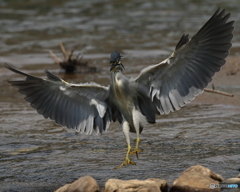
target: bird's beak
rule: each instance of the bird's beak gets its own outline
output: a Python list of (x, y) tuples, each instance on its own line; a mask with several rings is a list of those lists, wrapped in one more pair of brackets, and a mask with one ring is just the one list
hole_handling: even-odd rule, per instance
[(116, 62), (118, 63), (110, 63), (111, 67), (110, 66), (110, 71), (112, 71), (115, 67), (120, 65), (120, 67), (121, 65), (123, 69), (125, 69), (122, 63), (121, 62), (121, 61)]
[(121, 63), (119, 64), (121, 65), (123, 69), (125, 69), (124, 65)]
[(116, 66), (116, 64), (112, 63), (110, 69), (111, 72)]

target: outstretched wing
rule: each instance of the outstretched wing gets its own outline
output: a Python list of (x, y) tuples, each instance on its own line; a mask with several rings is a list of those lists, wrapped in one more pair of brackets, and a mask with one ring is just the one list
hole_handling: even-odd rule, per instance
[(201, 93), (211, 80), (214, 74), (219, 71), (221, 67), (226, 63), (225, 59), (228, 55), (231, 44), (230, 42), (233, 36), (232, 34), (234, 21), (228, 22), (230, 14), (225, 14), (225, 11), (218, 9), (202, 28), (193, 36), (191, 40), (188, 39), (188, 35), (183, 35), (176, 47), (175, 50), (169, 58), (158, 64), (144, 68), (135, 80), (139, 85), (150, 97), (160, 113), (161, 114), (167, 114), (176, 110), (178, 110), (187, 103), (194, 99), (194, 97)]
[(21, 81), (9, 81), (9, 83), (18, 88), (18, 92), (26, 96), (25, 100), (29, 102), (33, 108), (37, 110), (37, 112), (45, 117), (54, 120), (58, 124), (71, 128), (75, 129), (81, 132), (85, 132), (87, 134), (91, 134), (93, 130), (101, 133), (109, 127), (109, 124), (112, 120), (111, 110), (109, 105), (107, 101), (108, 95), (108, 88), (94, 83), (76, 84), (71, 84), (64, 81), (58, 77), (52, 74), (48, 70), (45, 71), (47, 75), (48, 79), (43, 79), (29, 75), (17, 70), (6, 64), (5, 65), (8, 69), (16, 73), (26, 76), (26, 79)]

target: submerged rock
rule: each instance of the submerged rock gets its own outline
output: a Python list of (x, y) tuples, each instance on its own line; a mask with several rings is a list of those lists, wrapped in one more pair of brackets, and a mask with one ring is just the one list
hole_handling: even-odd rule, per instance
[(56, 190), (55, 192), (100, 192), (99, 186), (98, 185), (95, 179), (89, 176), (86, 176), (82, 177), (70, 184), (66, 184), (66, 185)]
[(194, 191), (201, 192), (221, 192), (220, 188), (214, 187), (217, 186), (223, 180), (222, 176), (219, 175), (213, 172), (209, 169), (200, 165), (196, 165), (189, 168), (182, 173), (179, 178), (176, 179), (173, 183), (171, 187), (170, 192), (196, 192)]
[(124, 180), (114, 179), (110, 179), (105, 183), (105, 187), (104, 192), (146, 192), (167, 192), (168, 186), (167, 187), (167, 182), (164, 180), (159, 179), (155, 179), (149, 178), (151, 179), (141, 180)]

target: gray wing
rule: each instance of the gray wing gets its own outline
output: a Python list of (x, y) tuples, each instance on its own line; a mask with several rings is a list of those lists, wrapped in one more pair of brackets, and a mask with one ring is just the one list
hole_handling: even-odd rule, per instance
[(5, 65), (8, 69), (16, 73), (26, 76), (26, 79), (21, 81), (9, 81), (9, 83), (18, 88), (18, 92), (26, 96), (25, 100), (29, 102), (33, 108), (37, 110), (38, 113), (44, 116), (44, 118), (49, 118), (53, 120), (58, 124), (71, 128), (78, 130), (76, 131), (84, 132), (87, 134), (91, 134), (93, 130), (101, 133), (109, 127), (109, 123), (112, 121), (112, 117), (110, 107), (107, 102), (108, 94), (108, 88), (94, 83), (76, 84), (71, 84), (64, 81), (63, 80), (47, 71), (45, 71), (49, 79), (43, 79), (26, 74), (13, 68), (6, 64)]
[(212, 79), (213, 75), (220, 70), (220, 68), (226, 63), (225, 59), (228, 55), (231, 44), (230, 42), (233, 36), (232, 34), (234, 21), (228, 22), (230, 14), (225, 14), (225, 11), (218, 9), (202, 28), (193, 36), (191, 40), (188, 39), (188, 35), (183, 35), (176, 47), (175, 50), (169, 58), (160, 63), (143, 69), (135, 80), (150, 98), (161, 114), (167, 114), (176, 110), (178, 110), (187, 103), (194, 99), (194, 97), (203, 92), (204, 89)]

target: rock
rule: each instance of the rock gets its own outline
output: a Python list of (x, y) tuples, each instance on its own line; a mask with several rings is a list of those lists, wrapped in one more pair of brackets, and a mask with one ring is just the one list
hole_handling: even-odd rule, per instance
[(233, 184), (238, 184), (240, 187), (240, 178), (230, 178), (228, 179), (223, 181), (222, 183)]
[(56, 190), (55, 192), (100, 192), (99, 186), (98, 185), (95, 179), (89, 176), (86, 176), (82, 177), (70, 184), (66, 184), (66, 185)]
[[(223, 178), (219, 175), (211, 171), (211, 170), (200, 165), (196, 165), (189, 168), (182, 173), (179, 178), (176, 179), (173, 183), (171, 187), (170, 192), (196, 192), (194, 191), (203, 192), (216, 192), (220, 191), (220, 188), (215, 188), (213, 185), (219, 184), (219, 182), (223, 181)], [(210, 188), (210, 184), (212, 184), (212, 188)]]
[(240, 179), (239, 175), (235, 178), (230, 178), (221, 182), (222, 188), (231, 189), (231, 192), (240, 192)]
[(67, 192), (69, 187), (71, 186), (71, 184), (67, 184), (62, 187), (56, 190), (55, 192)]
[(151, 179), (141, 180), (124, 180), (114, 179), (110, 179), (105, 183), (105, 187), (104, 192), (167, 192), (168, 188), (167, 183), (165, 180), (158, 179), (154, 179), (150, 178)]

